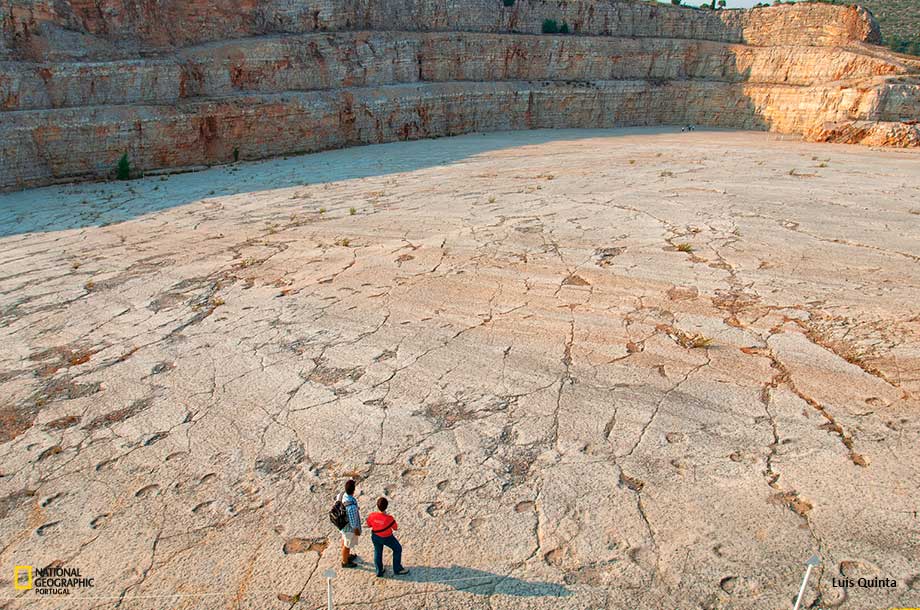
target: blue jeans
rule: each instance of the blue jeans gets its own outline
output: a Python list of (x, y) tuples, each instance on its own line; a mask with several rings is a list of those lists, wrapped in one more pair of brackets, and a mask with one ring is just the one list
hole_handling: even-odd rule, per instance
[(403, 570), (401, 561), (402, 549), (401, 545), (394, 535), (383, 537), (378, 536), (372, 533), (371, 538), (374, 548), (374, 560), (377, 576), (382, 575), (384, 571), (383, 560), (383, 546), (391, 548), (393, 555), (393, 569), (395, 574)]

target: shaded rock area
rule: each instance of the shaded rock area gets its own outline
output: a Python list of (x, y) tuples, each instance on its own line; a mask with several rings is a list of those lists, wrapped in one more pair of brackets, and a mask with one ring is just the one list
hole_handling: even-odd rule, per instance
[[(914, 606), (919, 585), (920, 407), (920, 151), (801, 143), (760, 132), (649, 130), (531, 131), (379, 145), (122, 183), (69, 185), (0, 195), (0, 415), (0, 580), (7, 609), (292, 608), (323, 607), (326, 568), (336, 568), (336, 602), (343, 608), (789, 608), (810, 555), (822, 557), (806, 589), (804, 607), (883, 608)], [(411, 576), (375, 580), (368, 537), (359, 540), (360, 570), (338, 569), (339, 542), (326, 513), (346, 477), (359, 478), (358, 499), (366, 515), (379, 494), (389, 495)], [(76, 566), (97, 585), (66, 599), (16, 592), (8, 584), (13, 565)], [(831, 578), (896, 578), (892, 589), (835, 589)]]
[[(516, 0), (509, 7), (497, 0), (284, 1), (171, 0), (149, 3), (110, 0), (103, 5), (69, 0), (3, 0), (0, 9), (0, 189), (8, 190), (66, 181), (115, 177), (117, 163), (126, 154), (132, 173), (190, 168), (364, 144), (516, 129), (687, 125), (766, 130), (822, 141), (901, 147), (920, 147), (920, 60), (882, 49), (876, 20), (862, 8), (808, 2), (747, 10), (706, 11), (631, 0)], [(569, 35), (542, 34), (546, 19), (569, 25)]]

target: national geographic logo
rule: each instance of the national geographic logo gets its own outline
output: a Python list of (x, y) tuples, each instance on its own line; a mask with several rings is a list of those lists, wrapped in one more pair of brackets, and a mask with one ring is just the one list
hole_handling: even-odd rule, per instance
[(75, 589), (85, 589), (94, 587), (94, 578), (83, 576), (79, 568), (58, 566), (52, 566), (36, 569), (32, 566), (15, 566), (13, 573), (14, 589), (22, 591), (34, 590), (37, 595), (69, 595)]
[(15, 566), (13, 575), (14, 589), (23, 591), (33, 589), (34, 573), (33, 566)]

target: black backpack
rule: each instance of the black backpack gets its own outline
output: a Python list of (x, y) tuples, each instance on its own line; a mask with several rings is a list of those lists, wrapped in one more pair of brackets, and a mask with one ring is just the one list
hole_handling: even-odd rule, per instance
[(342, 500), (337, 498), (329, 512), (329, 517), (332, 524), (339, 530), (343, 529), (347, 525), (349, 524), (349, 520), (346, 507)]

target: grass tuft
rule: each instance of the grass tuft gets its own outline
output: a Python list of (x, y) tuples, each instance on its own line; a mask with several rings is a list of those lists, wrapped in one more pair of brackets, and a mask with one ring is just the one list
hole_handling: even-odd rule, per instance
[(705, 336), (701, 334), (694, 334), (689, 338), (688, 347), (692, 349), (701, 348), (709, 348), (712, 344), (712, 339)]

